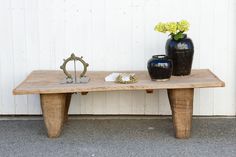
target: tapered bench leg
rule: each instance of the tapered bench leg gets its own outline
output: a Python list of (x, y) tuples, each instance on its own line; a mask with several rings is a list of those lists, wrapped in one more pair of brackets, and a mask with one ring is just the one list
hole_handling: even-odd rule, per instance
[(48, 137), (53, 138), (59, 137), (64, 123), (65, 119), (66, 101), (67, 94), (41, 94), (40, 96), (41, 102), (41, 106), (43, 114), (44, 120), (45, 125), (47, 129)]
[(188, 138), (190, 137), (191, 131), (192, 121), (193, 105), (193, 101), (194, 89), (168, 89), (168, 95), (171, 107), (172, 113), (173, 123), (175, 131), (175, 134), (176, 138), (182, 138), (180, 139)]
[(67, 122), (68, 118), (68, 113), (70, 105), (71, 99), (72, 94), (71, 93), (67, 93), (69, 94), (66, 94), (66, 103), (64, 115), (64, 122)]

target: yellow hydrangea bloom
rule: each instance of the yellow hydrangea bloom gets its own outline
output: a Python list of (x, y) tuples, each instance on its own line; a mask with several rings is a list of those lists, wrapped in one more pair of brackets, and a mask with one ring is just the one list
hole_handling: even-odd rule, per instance
[(171, 33), (176, 33), (177, 31), (177, 23), (175, 22), (170, 22), (166, 23), (165, 27), (167, 31), (169, 31)]
[(185, 20), (183, 20), (179, 22), (173, 22), (161, 23), (161, 22), (156, 25), (154, 29), (156, 31), (164, 33), (169, 32), (172, 38), (176, 40), (183, 39), (185, 35), (184, 36), (184, 32), (188, 31), (190, 26), (189, 22)]
[(184, 32), (189, 30), (190, 25), (188, 21), (184, 20), (183, 20), (179, 22), (178, 22), (177, 26), (178, 24), (178, 30)]
[(162, 22), (158, 23), (155, 27), (154, 30), (159, 32), (166, 33), (166, 31), (167, 31), (165, 27), (165, 23), (160, 23)]

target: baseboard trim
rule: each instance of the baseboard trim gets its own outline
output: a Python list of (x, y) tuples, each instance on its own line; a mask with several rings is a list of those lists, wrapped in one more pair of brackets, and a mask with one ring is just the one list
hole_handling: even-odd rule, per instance
[[(81, 120), (86, 119), (93, 120), (100, 119), (98, 120), (116, 119), (170, 119), (171, 117), (171, 115), (70, 115), (69, 118), (69, 120)], [(42, 115), (0, 115), (0, 119), (1, 121), (6, 120), (43, 120), (43, 119)], [(222, 118), (236, 118), (236, 116), (224, 116), (220, 115), (216, 116), (196, 116), (198, 115), (194, 116), (193, 115), (193, 119), (209, 118), (209, 119)]]

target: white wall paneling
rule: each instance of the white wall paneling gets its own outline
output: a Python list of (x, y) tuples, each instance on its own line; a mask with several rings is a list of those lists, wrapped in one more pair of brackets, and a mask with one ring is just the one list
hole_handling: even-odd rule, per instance
[[(195, 46), (195, 52), (193, 68), (209, 68), (226, 82), (226, 87), (218, 89), (196, 89), (194, 97), (194, 115), (236, 115), (235, 84), (236, 73), (235, 69), (236, 55), (236, 40), (235, 36), (236, 32), (236, 0), (180, 0), (176, 1), (170, 0), (68, 0), (0, 0), (0, 114), (4, 115), (7, 114), (41, 114), (39, 95), (34, 95), (12, 96), (12, 89), (24, 79), (32, 70), (43, 69), (58, 69), (62, 63), (62, 59), (68, 57), (72, 52), (84, 57), (90, 65), (88, 70), (146, 70), (146, 64), (149, 58), (155, 54), (163, 54), (165, 51), (165, 43), (168, 37), (153, 30), (155, 23), (162, 21), (172, 21), (184, 19), (188, 20), (192, 24), (188, 35), (193, 39)], [(153, 94), (146, 94), (145, 91), (125, 91), (89, 93), (85, 96), (78, 94), (73, 94), (71, 107), (69, 112), (72, 114), (114, 114), (165, 115), (170, 114), (170, 109), (166, 90), (155, 90)]]

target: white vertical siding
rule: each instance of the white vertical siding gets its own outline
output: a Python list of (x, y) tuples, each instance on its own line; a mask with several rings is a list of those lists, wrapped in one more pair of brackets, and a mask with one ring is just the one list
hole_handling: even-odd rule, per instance
[[(151, 55), (164, 53), (164, 46), (168, 36), (153, 31), (153, 27), (157, 22), (164, 21), (187, 19), (191, 24), (191, 29), (187, 35), (193, 39), (195, 46), (195, 52), (193, 68), (209, 68), (226, 82), (226, 87), (219, 89), (196, 89), (194, 99), (194, 115), (236, 115), (236, 109), (235, 90), (236, 70), (236, 43), (236, 0), (180, 0), (176, 1), (170, 0), (59, 0), (0, 0), (0, 114), (41, 114), (39, 95), (17, 96), (12, 96), (12, 89), (28, 75), (32, 70), (43, 69), (59, 69), (63, 59), (73, 52), (80, 56), (84, 56), (85, 60), (90, 63), (89, 70), (146, 70), (146, 64)], [(73, 95), (70, 111), (71, 114), (130, 114), (163, 115), (170, 114), (170, 109), (166, 90), (157, 90), (152, 94), (147, 94), (143, 91), (102, 92), (90, 93), (85, 96), (78, 94)]]

